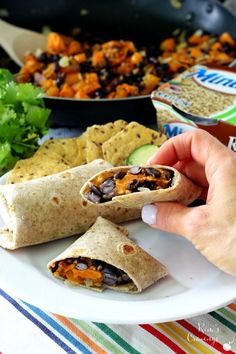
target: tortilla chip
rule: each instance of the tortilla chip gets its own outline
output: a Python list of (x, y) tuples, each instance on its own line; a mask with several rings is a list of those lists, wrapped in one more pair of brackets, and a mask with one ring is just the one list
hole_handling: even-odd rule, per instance
[(72, 138), (56, 139), (51, 139), (46, 141), (41, 145), (37, 151), (34, 156), (39, 156), (43, 158), (47, 156), (51, 158), (62, 158), (72, 167), (86, 163), (85, 156), (85, 134), (80, 135), (82, 136)]
[(86, 163), (86, 143), (87, 139), (86, 137), (86, 133), (83, 133), (82, 135), (77, 138), (74, 139), (76, 139), (77, 153), (76, 157), (74, 161), (73, 167), (75, 167)]
[(6, 181), (6, 184), (12, 184), (21, 182), (57, 173), (65, 170), (69, 168), (75, 167), (86, 163), (85, 157), (86, 145), (86, 134), (82, 134), (81, 136), (75, 138), (59, 139), (51, 139), (44, 142), (39, 148), (33, 157), (26, 159), (18, 161), (14, 168), (10, 173)]
[(14, 168), (10, 173), (6, 180), (6, 184), (13, 184), (26, 181), (53, 174), (63, 171), (71, 167), (70, 165), (60, 157), (54, 157), (52, 158), (48, 155), (44, 155), (43, 159), (40, 155), (36, 156), (23, 160), (19, 160), (16, 164)]
[(108, 123), (104, 125), (94, 125), (90, 127), (87, 128), (86, 133), (86, 157), (87, 163), (92, 161), (98, 158), (103, 158), (102, 145), (105, 142), (113, 136), (122, 130), (127, 124), (127, 122), (123, 120), (116, 120), (118, 121)]
[(167, 140), (167, 137), (159, 132), (146, 127), (136, 122), (131, 122), (120, 132), (110, 138), (110, 139), (103, 143), (102, 148), (103, 155), (105, 160), (109, 162), (114, 166), (126, 165), (126, 161), (128, 157), (135, 149), (144, 144), (153, 144), (159, 146)]

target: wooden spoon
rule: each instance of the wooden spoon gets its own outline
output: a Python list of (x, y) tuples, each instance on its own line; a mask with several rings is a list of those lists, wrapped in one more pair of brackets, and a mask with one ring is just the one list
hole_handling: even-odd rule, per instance
[(34, 53), (37, 48), (41, 48), (42, 50), (46, 50), (47, 37), (39, 33), (12, 25), (0, 19), (0, 45), (8, 54), (15, 63), (21, 67), (23, 64), (23, 56), (25, 52), (29, 51)]

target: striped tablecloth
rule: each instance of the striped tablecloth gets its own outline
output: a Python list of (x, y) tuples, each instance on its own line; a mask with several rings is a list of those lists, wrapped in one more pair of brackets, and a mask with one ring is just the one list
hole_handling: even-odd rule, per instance
[(120, 354), (124, 353), (137, 354), (153, 354), (186, 353), (190, 354), (201, 353), (207, 354), (214, 353), (236, 353), (236, 304), (232, 304), (211, 313), (186, 320), (157, 324), (125, 325), (108, 325), (104, 323), (87, 322), (72, 318), (68, 318), (55, 314), (45, 312), (34, 306), (18, 299), (13, 298), (0, 288), (0, 354), (58, 354), (67, 353), (71, 354), (80, 353), (95, 353), (102, 354), (109, 353)]

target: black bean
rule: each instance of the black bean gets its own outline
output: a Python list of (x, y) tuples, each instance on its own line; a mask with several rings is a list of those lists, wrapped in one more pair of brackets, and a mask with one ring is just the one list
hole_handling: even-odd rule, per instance
[(170, 81), (173, 77), (173, 75), (169, 73), (165, 73), (165, 75), (164, 73), (162, 77), (161, 75), (161, 82), (165, 83), (166, 82)]
[(127, 280), (131, 281), (130, 280), (129, 276), (125, 273), (121, 276), (122, 278), (122, 280), (129, 281)]
[(223, 47), (223, 51), (228, 54), (231, 53), (232, 49), (230, 45), (227, 43), (225, 43), (221, 46)]
[(147, 167), (149, 168), (146, 168), (146, 175), (148, 175), (152, 176), (156, 178), (160, 178), (161, 176), (160, 170), (159, 172), (157, 169), (151, 167)]
[(94, 93), (93, 91), (92, 98), (101, 98), (105, 97), (104, 90), (100, 89), (96, 90)]
[(96, 268), (101, 265), (104, 266), (105, 262), (99, 260), (93, 259), (92, 261), (92, 265), (96, 267)]
[(117, 179), (120, 180), (126, 175), (126, 172), (124, 171), (119, 171), (114, 175), (114, 179), (117, 180)]
[(92, 184), (90, 184), (90, 187), (91, 191), (95, 193), (96, 195), (101, 196), (102, 194), (99, 188)]
[(52, 268), (51, 269), (52, 273), (56, 272), (58, 268), (59, 264), (59, 262), (56, 262)]
[(91, 48), (86, 48), (84, 52), (85, 52), (86, 56), (89, 57), (92, 55), (92, 51)]
[(158, 59), (156, 57), (152, 57), (152, 55), (149, 59), (149, 61), (153, 64), (157, 64), (158, 63)]
[(62, 86), (64, 83), (65, 79), (65, 75), (66, 74), (63, 73), (59, 74), (55, 82), (57, 86), (58, 87)]
[(60, 71), (60, 67), (58, 62), (55, 62), (54, 67), (54, 72), (57, 73)]
[(142, 172), (142, 168), (138, 166), (134, 166), (130, 168), (128, 172), (131, 174), (136, 175), (141, 173)]
[(163, 177), (168, 180), (169, 179), (173, 178), (174, 174), (174, 172), (170, 170), (163, 170), (162, 173)]
[(98, 72), (99, 76), (103, 77), (103, 79), (108, 79), (106, 78), (110, 77), (110, 75), (109, 68), (102, 68), (101, 70), (100, 68)]
[(67, 258), (66, 261), (67, 264), (71, 264), (76, 260), (73, 258)]
[(118, 277), (121, 277), (124, 273), (125, 275), (124, 271), (118, 268), (116, 268), (116, 273)]
[(167, 180), (170, 179), (171, 175), (170, 175), (169, 171), (162, 171), (162, 177)]
[(116, 187), (114, 180), (111, 178), (106, 179), (102, 184), (101, 183), (100, 189), (103, 194), (106, 194), (113, 193)]
[(86, 198), (92, 202), (96, 204), (101, 202), (101, 196), (98, 195), (93, 192), (89, 192), (85, 194)]
[(105, 201), (110, 200), (115, 196), (115, 190), (109, 193), (103, 194), (103, 196), (102, 196)]
[(117, 281), (117, 277), (114, 275), (112, 275), (108, 273), (103, 273), (103, 282), (106, 284), (112, 286), (110, 285), (115, 285)]
[(56, 54), (51, 57), (51, 58), (53, 62), (58, 62), (60, 59), (61, 58), (59, 54)]
[(47, 63), (49, 63), (58, 62), (60, 59), (60, 55), (57, 54), (56, 56), (56, 54), (54, 55), (47, 54), (47, 61), (46, 59)]
[(156, 188), (156, 183), (153, 181), (145, 181), (142, 185), (143, 188), (147, 188), (151, 190), (155, 190)]
[(103, 270), (102, 272), (103, 274), (103, 282), (107, 284), (108, 285), (115, 285), (117, 280), (117, 275), (115, 273), (116, 268), (115, 270), (115, 268), (108, 265), (106, 265)]
[(123, 271), (123, 274), (117, 278), (117, 284), (120, 285), (126, 284), (130, 282), (131, 282), (131, 280), (129, 276), (125, 273)]
[(48, 59), (48, 56), (46, 52), (43, 52), (43, 54), (42, 52), (38, 58), (38, 60), (42, 63), (47, 63)]
[(124, 82), (131, 85), (137, 85), (141, 83), (143, 79), (143, 75), (142, 74), (139, 74), (135, 75), (130, 75), (129, 77), (127, 74), (124, 78)]
[(139, 186), (139, 180), (135, 179), (133, 180), (128, 184), (127, 188), (131, 191), (133, 192), (136, 191)]
[(181, 73), (185, 71), (187, 69), (183, 66), (178, 69), (178, 73)]
[(81, 262), (77, 264), (75, 268), (79, 270), (86, 270), (88, 268), (87, 264), (83, 263), (81, 263)]
[(111, 83), (111, 90), (114, 90), (116, 86), (123, 83), (123, 76), (119, 76), (115, 78)]
[(133, 55), (135, 53), (131, 50), (128, 50), (127, 53), (127, 57), (129, 57)]
[(80, 72), (83, 73), (89, 72), (93, 71), (93, 70), (92, 66), (90, 62), (86, 61), (86, 62), (80, 64)]

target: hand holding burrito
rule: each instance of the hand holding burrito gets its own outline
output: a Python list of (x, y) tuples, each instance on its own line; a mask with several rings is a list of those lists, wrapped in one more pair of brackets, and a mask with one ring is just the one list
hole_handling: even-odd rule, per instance
[(167, 275), (167, 271), (164, 265), (163, 265), (128, 238), (127, 230), (99, 216), (94, 225), (82, 236), (56, 258), (49, 262), (48, 267), (54, 276), (65, 281), (65, 282), (89, 288), (94, 290), (101, 291), (106, 288), (110, 288), (117, 291), (132, 293), (137, 293), (156, 282), (161, 278)]
[(155, 205), (144, 207), (143, 214), (144, 221), (159, 229), (184, 236), (191, 241), (194, 245), (209, 261), (222, 270), (232, 275), (236, 275), (236, 187), (235, 183), (236, 179), (236, 154), (230, 150), (209, 134), (199, 129), (181, 134), (167, 141), (158, 151), (152, 159), (151, 163), (158, 163), (169, 164), (177, 168), (203, 188), (203, 192), (201, 198), (205, 196), (206, 204), (198, 207), (188, 208), (177, 203), (158, 203)]

